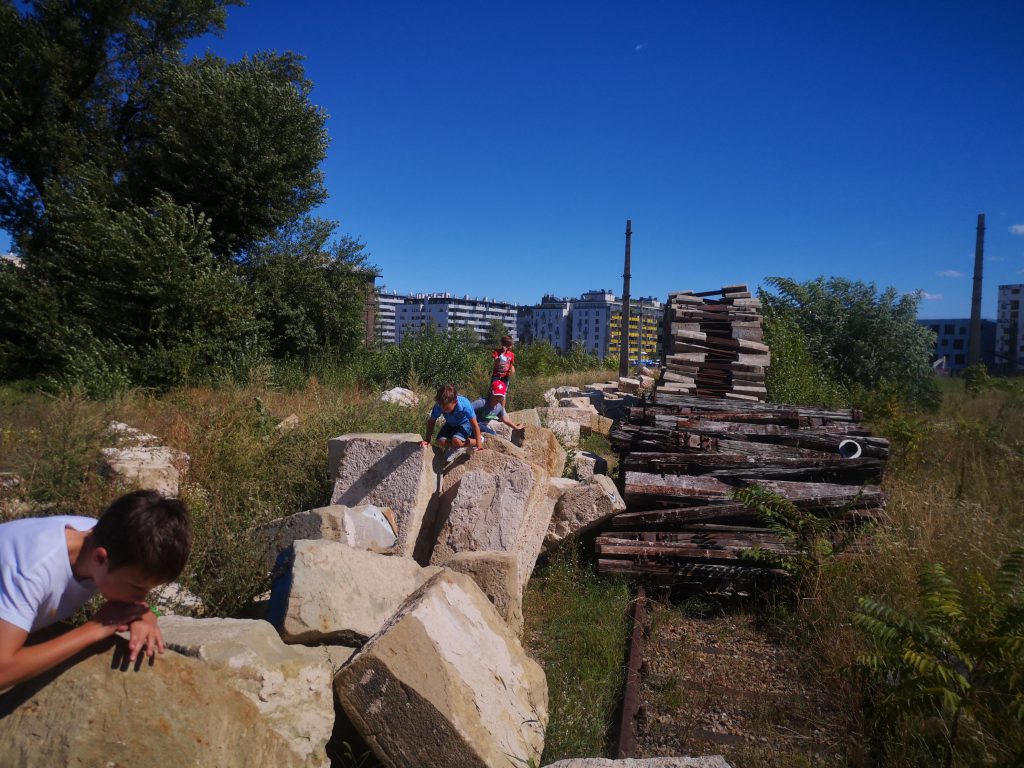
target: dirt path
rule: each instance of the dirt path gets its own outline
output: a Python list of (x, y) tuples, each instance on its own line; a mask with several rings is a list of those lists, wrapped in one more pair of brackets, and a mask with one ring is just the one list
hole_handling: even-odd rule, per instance
[(779, 645), (758, 628), (752, 615), (741, 613), (719, 614), (709, 618), (695, 618), (682, 609), (657, 605), (652, 613), (650, 634), (645, 647), (637, 746), (637, 757), (714, 754), (723, 754), (734, 768), (821, 766), (848, 765), (847, 741), (840, 730), (845, 726), (824, 692), (802, 683), (799, 649)]

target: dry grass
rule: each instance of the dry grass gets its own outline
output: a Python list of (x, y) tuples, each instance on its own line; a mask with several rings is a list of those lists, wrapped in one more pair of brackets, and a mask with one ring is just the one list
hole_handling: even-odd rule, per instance
[(817, 663), (818, 684), (832, 692), (846, 714), (851, 742), (871, 743), (873, 754), (869, 760), (895, 765), (930, 765), (935, 756), (928, 750), (925, 724), (909, 722), (900, 726), (872, 721), (869, 696), (851, 673), (857, 654), (866, 650), (866, 640), (849, 620), (859, 595), (873, 596), (901, 609), (912, 609), (917, 599), (917, 574), (928, 564), (941, 562), (970, 599), (974, 574), (990, 577), (1008, 551), (1024, 544), (1024, 399), (1019, 390), (990, 391), (976, 397), (966, 396), (959, 381), (949, 382), (940, 412), (929, 417), (897, 412), (875, 423), (876, 432), (894, 439), (894, 452), (885, 484), (892, 524), (876, 532), (876, 550), (868, 559), (828, 561), (802, 589), (794, 609), (777, 625), (791, 643), (808, 648)]

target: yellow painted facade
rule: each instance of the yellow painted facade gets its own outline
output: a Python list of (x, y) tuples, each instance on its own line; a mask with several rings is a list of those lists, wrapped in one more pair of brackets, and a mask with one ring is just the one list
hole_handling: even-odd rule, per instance
[[(638, 308), (633, 308), (630, 313), (628, 350), (630, 360), (647, 359), (653, 359), (657, 356), (659, 329), (658, 318), (650, 315), (640, 315)], [(613, 311), (610, 316), (608, 331), (608, 347), (607, 354), (616, 357), (620, 354), (621, 311)]]

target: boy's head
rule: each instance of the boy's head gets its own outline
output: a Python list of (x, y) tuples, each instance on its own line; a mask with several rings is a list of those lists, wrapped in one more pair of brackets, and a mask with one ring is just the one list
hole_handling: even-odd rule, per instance
[(451, 413), (454, 409), (457, 402), (458, 394), (456, 388), (452, 385), (444, 385), (437, 390), (436, 397), (436, 402), (444, 413)]
[(108, 506), (88, 536), (91, 556), (99, 567), (94, 577), (99, 591), (109, 600), (133, 601), (142, 600), (150, 588), (172, 581), (180, 575), (188, 558), (192, 541), (188, 509), (181, 500), (166, 498), (152, 490), (140, 490), (120, 497)]
[(503, 349), (508, 349), (512, 348), (513, 344), (513, 340), (510, 335), (506, 335), (501, 338), (500, 342)]

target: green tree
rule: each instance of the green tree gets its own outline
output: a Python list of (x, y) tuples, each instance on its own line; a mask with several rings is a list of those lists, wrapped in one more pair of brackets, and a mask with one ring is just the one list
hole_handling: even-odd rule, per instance
[(14, 235), (23, 257), (44, 246), (49, 230), (51, 196), (88, 182), (93, 195), (111, 208), (149, 204), (158, 191), (167, 193), (177, 205), (188, 205), (211, 220), (212, 248), (219, 256), (236, 255), (315, 207), (326, 198), (319, 166), (327, 147), (324, 112), (309, 103), (310, 85), (295, 54), (263, 54), (231, 64), (212, 56), (185, 63), (182, 50), (190, 38), (224, 29), (225, 8), (235, 0), (135, 0), (129, 3), (112, 0), (41, 0), (24, 7), (9, 0), (0, 0), (0, 147), (0, 223)]
[(860, 399), (894, 395), (909, 401), (930, 405), (936, 403), (937, 391), (929, 361), (934, 342), (934, 333), (915, 322), (919, 297), (913, 294), (900, 295), (892, 286), (879, 293), (875, 284), (834, 277), (821, 277), (802, 283), (787, 278), (773, 277), (765, 281), (777, 292), (761, 291), (765, 317), (769, 322), (784, 318), (795, 324), (803, 335), (807, 352), (817, 368)]
[(343, 356), (359, 346), (363, 329), (362, 314), (368, 292), (372, 291), (374, 271), (365, 264), (364, 245), (345, 235), (331, 242), (337, 224), (313, 217), (290, 225), (256, 247), (248, 254), (243, 267), (250, 280), (257, 297), (256, 312), (270, 340), (271, 354), (276, 358), (298, 358), (308, 363), (322, 355)]
[(510, 331), (502, 321), (497, 319), (492, 319), (488, 321), (488, 328), (481, 341), (482, 346), (487, 349), (496, 349), (501, 346), (501, 340), (503, 336), (510, 335)]
[(6, 269), (0, 278), (11, 291), (4, 299), (4, 320), (0, 325), (0, 372), (7, 377), (51, 374), (72, 384), (79, 374), (120, 372), (125, 380), (159, 386), (180, 381), (207, 380), (231, 369), (243, 357), (262, 352), (252, 293), (232, 265), (219, 265), (210, 251), (211, 236), (206, 218), (159, 195), (150, 206), (111, 211), (83, 189), (70, 196), (51, 198), (51, 233), (46, 244), (20, 269)]

